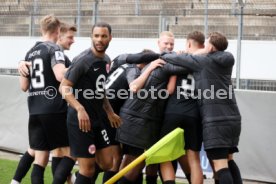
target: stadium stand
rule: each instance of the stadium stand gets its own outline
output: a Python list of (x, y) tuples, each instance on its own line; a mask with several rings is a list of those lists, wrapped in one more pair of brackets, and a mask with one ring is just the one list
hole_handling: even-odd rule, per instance
[[(161, 0), (81, 0), (79, 6), (77, 0), (63, 0), (59, 1), (53, 0), (4, 0), (0, 7), (0, 13), (1, 15), (0, 36), (39, 36), (38, 21), (41, 16), (51, 13), (58, 16), (62, 19), (76, 24), (79, 22), (80, 31), (79, 36), (85, 37), (89, 35), (89, 29), (96, 17), (97, 21), (108, 21), (114, 28), (114, 37), (147, 38), (157, 37), (161, 29), (166, 29), (175, 32), (177, 37), (185, 37), (190, 30), (198, 29), (204, 32), (205, 0), (171, 0), (169, 1)], [(276, 5), (274, 0), (246, 0), (244, 11), (244, 39), (251, 40), (276, 40)], [(229, 39), (236, 39), (237, 37), (239, 6), (236, 0), (208, 0), (208, 28), (210, 32), (214, 30), (223, 32), (227, 35)], [(97, 12), (95, 7), (97, 4)]]
[[(39, 19), (46, 14), (55, 14), (62, 20), (72, 24), (77, 24), (79, 29), (78, 36), (82, 37), (86, 37), (90, 36), (91, 26), (95, 21), (105, 21), (111, 24), (114, 38), (157, 38), (160, 31), (167, 30), (173, 31), (177, 39), (186, 37), (189, 32), (196, 30), (204, 32), (205, 4), (205, 0), (112, 0), (34, 0), (2, 0), (0, 7), (0, 36), (40, 36), (39, 29)], [(246, 0), (243, 17), (243, 39), (248, 40), (276, 40), (276, 5), (275, 0)], [(208, 0), (208, 31), (219, 31), (224, 33), (230, 39), (237, 39), (240, 10), (238, 0)], [(242, 88), (249, 89), (263, 89), (275, 91), (275, 84), (270, 81), (245, 80), (241, 82)], [(12, 71), (8, 69), (0, 73), (16, 75), (16, 71)]]

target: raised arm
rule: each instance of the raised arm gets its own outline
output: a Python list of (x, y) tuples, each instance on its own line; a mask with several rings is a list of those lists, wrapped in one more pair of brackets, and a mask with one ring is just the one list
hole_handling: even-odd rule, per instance
[(205, 56), (201, 56), (186, 54), (166, 54), (160, 57), (160, 58), (171, 64), (175, 65), (176, 66), (181, 66), (186, 68), (190, 70), (191, 71), (197, 71), (201, 70), (202, 66), (202, 61), (203, 61)]
[(165, 62), (159, 59), (156, 60), (151, 62), (149, 65), (141, 75), (136, 79), (129, 84), (129, 87), (131, 91), (135, 93), (142, 88), (143, 88), (144, 85), (151, 72), (156, 68), (158, 67), (162, 67), (165, 63)]

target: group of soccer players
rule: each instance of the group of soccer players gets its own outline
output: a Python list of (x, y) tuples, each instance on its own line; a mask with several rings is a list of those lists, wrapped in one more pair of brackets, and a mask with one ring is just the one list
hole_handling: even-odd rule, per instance
[[(61, 22), (52, 15), (48, 15), (41, 19), (41, 25), (42, 41), (36, 43), (27, 53), (24, 60), (19, 63), (20, 83), (21, 89), (28, 92), (29, 123), (28, 127), (30, 147), (20, 161), (14, 177), (11, 183), (15, 184), (20, 183), (32, 164), (33, 168), (31, 178), (32, 184), (39, 184), (43, 183), (44, 170), (48, 162), (50, 150), (52, 154), (53, 184), (65, 183), (68, 178), (76, 176), (75, 184), (95, 183), (98, 172), (104, 171), (103, 183), (108, 180), (161, 138), (175, 128), (180, 127), (185, 130), (185, 149), (187, 154), (180, 157), (178, 161), (189, 182), (195, 184), (203, 184), (203, 175), (200, 163), (199, 152), (203, 143), (214, 172), (215, 183), (238, 184), (242, 183), (240, 172), (233, 159), (233, 153), (238, 151), (237, 147), (241, 128), (241, 118), (231, 86), (231, 75), (234, 59), (231, 53), (225, 52), (229, 43), (223, 34), (215, 32), (210, 34), (204, 47), (205, 37), (201, 32), (197, 31), (191, 33), (187, 36), (186, 51), (177, 53), (173, 52), (174, 42), (174, 34), (167, 31), (161, 33), (158, 42), (160, 54), (146, 49), (139, 53), (133, 54), (122, 54), (115, 58), (112, 63), (105, 53), (112, 38), (110, 25), (102, 22), (93, 25), (91, 36), (92, 43), (90, 47), (75, 57), (71, 63), (62, 51), (68, 50), (74, 41), (75, 27)], [(175, 165), (170, 161), (156, 165), (151, 165), (146, 168), (146, 181), (151, 184), (156, 183), (158, 171), (163, 182), (167, 184), (175, 183)], [(142, 183), (142, 173), (145, 163), (141, 163), (122, 177), (117, 183)], [(221, 98), (217, 96), (211, 99), (201, 95), (199, 91), (209, 90), (213, 87), (225, 95)], [(80, 168), (77, 173), (70, 174), (76, 160)], [(166, 98), (160, 98), (161, 92), (170, 93)], [(126, 91), (124, 98), (117, 94), (122, 90)]]

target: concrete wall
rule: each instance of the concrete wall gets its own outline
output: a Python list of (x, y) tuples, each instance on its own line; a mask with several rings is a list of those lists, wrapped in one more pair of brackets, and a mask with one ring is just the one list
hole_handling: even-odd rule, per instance
[[(275, 158), (276, 148), (275, 144), (276, 136), (275, 132), (276, 128), (276, 122), (275, 124), (276, 114), (275, 108), (276, 100), (276, 92), (246, 91), (236, 91), (237, 100), (242, 116), (242, 130), (239, 147), (240, 153), (235, 156), (237, 162), (240, 167), (243, 178), (248, 179), (271, 182), (276, 182), (276, 160)], [(26, 93), (20, 91), (19, 86), (18, 77), (14, 76), (0, 76), (0, 127), (0, 148), (23, 152), (28, 148), (28, 136), (27, 132), (28, 120), (28, 114), (26, 101), (27, 97)], [(207, 165), (205, 160), (203, 165)]]
[[(241, 71), (240, 77), (243, 79), (276, 80), (276, 73), (274, 70), (276, 67), (276, 54), (275, 50), (276, 46), (276, 41), (242, 41)], [(19, 60), (24, 59), (26, 53), (34, 44), (34, 43), (41, 38), (29, 37), (0, 37), (0, 46), (1, 56), (0, 67), (11, 67), (16, 68)], [(124, 53), (132, 53), (139, 52), (145, 48), (151, 49), (158, 52), (157, 43), (157, 39), (141, 39), (119, 38), (114, 38), (111, 42), (109, 47), (106, 53), (113, 59), (118, 55)], [(82, 51), (90, 47), (91, 43), (90, 38), (76, 38), (76, 42), (73, 44), (71, 49), (67, 54), (71, 59), (77, 55)], [(234, 40), (230, 40), (228, 49), (236, 58), (237, 50), (237, 42)], [(179, 50), (183, 50), (185, 46), (185, 40), (181, 39), (176, 39), (175, 44), (175, 51)], [(234, 79), (236, 75), (235, 67), (234, 66), (233, 75)]]

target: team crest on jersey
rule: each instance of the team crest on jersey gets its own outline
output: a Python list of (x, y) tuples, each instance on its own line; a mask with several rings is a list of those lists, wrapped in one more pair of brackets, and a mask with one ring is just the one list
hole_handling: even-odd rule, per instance
[(106, 64), (106, 72), (109, 73), (110, 69), (110, 64)]
[(65, 61), (65, 58), (63, 52), (59, 51), (55, 51), (55, 58), (58, 62), (60, 60)]

